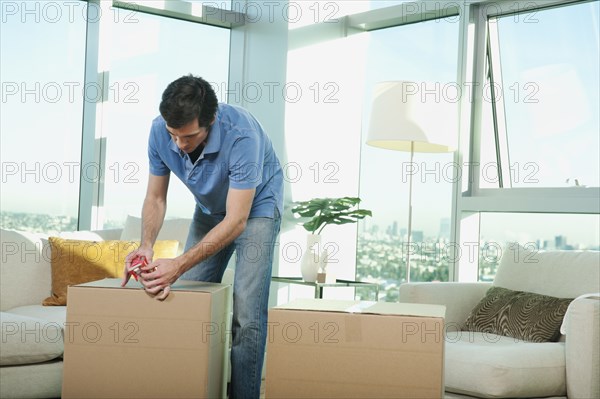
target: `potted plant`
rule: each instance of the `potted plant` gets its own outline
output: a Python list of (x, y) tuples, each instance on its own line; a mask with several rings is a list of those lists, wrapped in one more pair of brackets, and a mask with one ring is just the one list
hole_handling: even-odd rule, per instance
[(372, 216), (372, 211), (358, 208), (361, 199), (357, 197), (342, 197), (338, 198), (316, 198), (306, 201), (296, 202), (291, 212), (296, 216), (311, 219), (301, 224), (309, 233), (307, 237), (307, 248), (302, 258), (301, 271), (304, 280), (312, 282), (317, 280), (319, 269), (325, 274), (327, 258), (327, 253), (326, 249), (321, 253), (319, 253), (320, 235), (325, 227), (332, 224), (339, 225), (353, 223), (368, 216)]

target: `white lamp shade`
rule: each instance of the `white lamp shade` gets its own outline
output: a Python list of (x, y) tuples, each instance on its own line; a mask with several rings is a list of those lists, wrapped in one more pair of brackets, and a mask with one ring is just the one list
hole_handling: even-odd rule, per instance
[(368, 131), (367, 144), (371, 146), (401, 151), (411, 151), (411, 142), (415, 143), (413, 147), (414, 152), (452, 152), (455, 148), (458, 128), (457, 119), (457, 103), (445, 98), (440, 84), (421, 82), (399, 81), (378, 82), (375, 87)]

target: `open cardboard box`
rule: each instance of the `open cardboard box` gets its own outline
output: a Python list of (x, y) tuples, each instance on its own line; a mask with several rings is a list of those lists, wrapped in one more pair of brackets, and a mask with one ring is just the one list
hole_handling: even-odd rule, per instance
[(311, 397), (348, 398), (442, 398), (444, 393), (444, 306), (379, 302), (370, 302), (312, 299), (301, 299), (271, 309), (269, 313), (269, 333), (267, 345), (266, 398), (307, 398)]
[(227, 285), (187, 281), (179, 281), (173, 285), (170, 295), (162, 302), (151, 297), (142, 289), (140, 284), (131, 280), (125, 288), (120, 288), (120, 279), (106, 279), (69, 287), (66, 322), (62, 398), (217, 398), (226, 396), (226, 374), (229, 333), (229, 302), (231, 286)]

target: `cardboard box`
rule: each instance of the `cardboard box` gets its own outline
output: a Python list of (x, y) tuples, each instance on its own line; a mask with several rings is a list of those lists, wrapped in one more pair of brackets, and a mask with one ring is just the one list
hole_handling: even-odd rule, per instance
[(170, 295), (162, 302), (150, 297), (133, 278), (124, 289), (120, 287), (120, 279), (105, 279), (95, 282), (69, 287), (66, 322), (62, 398), (212, 398), (225, 397), (227, 359), (230, 286), (226, 285), (187, 281), (180, 281), (173, 285)]
[(444, 393), (444, 306), (378, 302), (368, 302), (313, 299), (303, 299), (270, 309), (266, 362), (266, 398), (442, 398)]

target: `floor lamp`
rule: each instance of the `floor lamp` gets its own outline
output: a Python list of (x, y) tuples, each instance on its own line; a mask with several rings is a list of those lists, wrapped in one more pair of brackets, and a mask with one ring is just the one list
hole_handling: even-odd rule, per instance
[[(455, 104), (444, 100), (440, 84), (422, 82), (400, 81), (388, 81), (375, 84), (368, 131), (367, 145), (392, 150), (410, 152), (411, 168), (413, 164), (414, 152), (438, 153), (455, 151), (451, 144), (456, 137), (457, 127), (456, 123), (457, 119)], [(406, 258), (406, 282), (410, 282), (410, 262), (412, 223), (412, 188), (413, 174), (411, 169), (409, 181), (408, 232)]]

